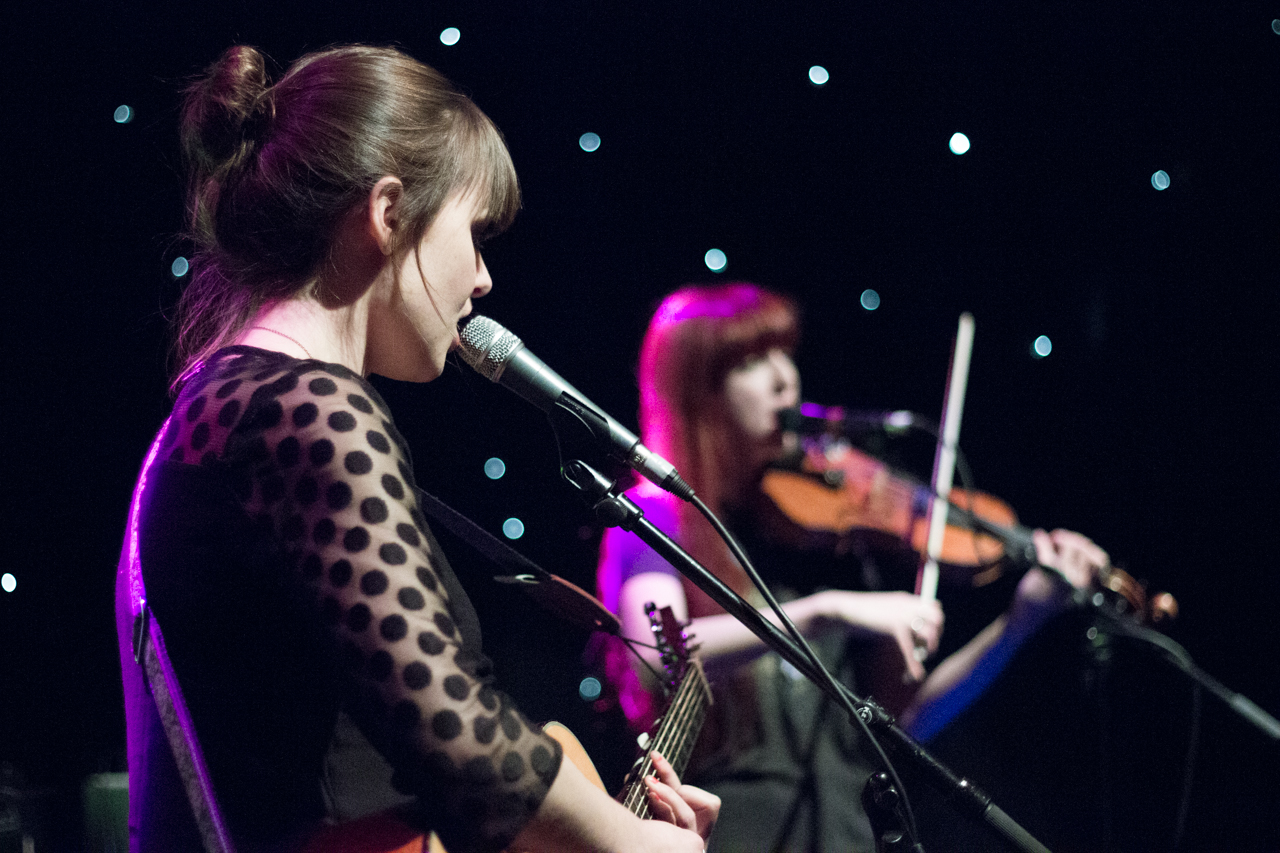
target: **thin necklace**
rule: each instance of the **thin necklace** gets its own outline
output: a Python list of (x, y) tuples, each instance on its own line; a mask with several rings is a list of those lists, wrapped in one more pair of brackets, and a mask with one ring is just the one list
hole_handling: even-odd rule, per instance
[(299, 347), (309, 359), (313, 358), (310, 353), (304, 345), (296, 339), (282, 332), (267, 327), (259, 326), (252, 326), (249, 330), (257, 329), (278, 335), (290, 341)]

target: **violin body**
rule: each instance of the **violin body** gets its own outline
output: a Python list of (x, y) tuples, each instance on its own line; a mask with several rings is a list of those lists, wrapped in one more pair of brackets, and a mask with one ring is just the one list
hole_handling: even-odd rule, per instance
[[(811, 442), (800, 454), (769, 468), (760, 485), (773, 510), (767, 514), (771, 535), (797, 548), (840, 554), (855, 550), (906, 549), (924, 555), (929, 531), (927, 515), (931, 492), (928, 487), (891, 469), (880, 460), (846, 444)], [(1003, 500), (978, 490), (951, 489), (951, 511), (939, 557), (944, 579), (953, 584), (983, 586), (999, 578), (1011, 555), (1024, 566), (1036, 563), (1030, 530), (1019, 525), (1015, 511)], [(1178, 602), (1168, 593), (1149, 594), (1145, 585), (1114, 565), (1101, 569), (1095, 585), (1104, 598), (1091, 603), (1131, 615), (1141, 623), (1158, 625), (1177, 618)]]
[[(760, 487), (784, 520), (774, 532), (783, 540), (812, 549), (843, 553), (863, 543), (874, 549), (903, 548), (923, 554), (928, 536), (928, 511), (931, 493), (928, 487), (888, 468), (883, 462), (845, 443), (823, 445), (814, 441), (799, 455), (766, 471)], [(939, 560), (951, 579), (981, 586), (998, 577), (1006, 544), (993, 535), (957, 525), (947, 525)], [(1017, 526), (1017, 516), (1007, 503), (986, 493), (952, 489), (951, 502), (994, 527), (1012, 528)]]

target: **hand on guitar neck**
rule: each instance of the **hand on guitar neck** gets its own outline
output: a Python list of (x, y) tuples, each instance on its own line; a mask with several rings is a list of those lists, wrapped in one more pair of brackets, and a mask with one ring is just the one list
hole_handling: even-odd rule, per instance
[[(565, 761), (534, 819), (516, 836), (510, 851), (571, 853), (575, 851), (703, 851), (721, 807), (718, 797), (694, 786), (683, 784), (678, 777), (698, 736), (711, 695), (700, 665), (691, 659), (677, 621), (669, 608), (663, 608), (660, 625), (654, 616), (654, 633), (663, 649), (670, 690), (666, 711), (646, 740), (647, 747), (634, 766), (617, 801), (611, 798), (584, 747), (567, 727), (552, 721), (543, 730), (563, 746)], [(322, 830), (307, 846), (304, 853), (448, 853), (436, 834), (423, 837), (388, 813)]]
[[(669, 606), (659, 610), (650, 603), (646, 609), (666, 673), (667, 697), (666, 709), (644, 741), (645, 747), (624, 784), (617, 801), (607, 799), (601, 779), (577, 739), (563, 726), (551, 723), (545, 730), (565, 747), (566, 762), (534, 822), (518, 835), (513, 850), (701, 850), (712, 830), (721, 804), (718, 797), (679, 780), (701, 728), (712, 695), (702, 670), (686, 646), (683, 628)], [(589, 826), (578, 825), (585, 813)], [(655, 819), (636, 822), (635, 817)]]

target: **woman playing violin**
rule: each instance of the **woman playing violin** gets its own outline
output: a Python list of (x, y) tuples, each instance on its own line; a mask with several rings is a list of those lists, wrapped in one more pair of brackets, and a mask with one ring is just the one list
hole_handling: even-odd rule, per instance
[[(881, 591), (879, 579), (892, 561), (915, 561), (914, 552), (880, 553), (855, 545), (842, 554), (809, 551), (771, 533), (767, 519), (778, 513), (761, 490), (763, 474), (795, 438), (779, 430), (778, 411), (800, 404), (800, 378), (792, 357), (799, 335), (798, 311), (792, 301), (750, 283), (687, 287), (666, 296), (650, 322), (639, 357), (640, 418), (645, 444), (675, 464), (698, 494), (733, 529), (790, 616), (837, 676), (852, 684), (855, 666), (876, 638), (892, 640), (910, 687), (891, 710), (916, 737), (932, 736), (986, 688), (1027, 638), (1071, 600), (1067, 587), (1036, 568), (1025, 575), (1006, 611), (955, 653), (928, 671), (915, 654), (917, 647), (936, 652), (945, 623), (941, 606), (906, 592)], [(648, 635), (645, 602), (672, 606), (680, 618), (688, 618), (718, 698), (689, 777), (722, 798), (722, 817), (712, 850), (873, 850), (875, 845), (858, 797), (872, 766), (864, 757), (856, 733), (809, 683), (765, 649), (755, 636), (685, 581), (633, 536), (616, 528), (608, 531), (602, 546), (598, 580), (604, 600), (620, 614), (626, 636), (643, 643)], [(754, 599), (746, 575), (695, 509), (643, 484), (633, 495), (649, 517), (741, 595)], [(1087, 586), (1108, 563), (1107, 554), (1079, 533), (1035, 531), (1037, 561), (1062, 572), (1077, 587)], [(610, 668), (628, 715), (639, 722), (648, 711), (641, 670), (615, 660)]]

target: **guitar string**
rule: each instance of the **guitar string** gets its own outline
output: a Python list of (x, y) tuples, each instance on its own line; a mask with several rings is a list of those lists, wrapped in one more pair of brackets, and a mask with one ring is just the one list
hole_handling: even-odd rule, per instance
[[(652, 751), (659, 750), (678, 771), (682, 770), (689, 756), (694, 738), (690, 737), (690, 721), (696, 718), (699, 729), (705, 716), (710, 691), (704, 673), (696, 663), (691, 663), (685, 658), (686, 667), (657, 734), (642, 758), (635, 778), (623, 799), (623, 805), (642, 818), (649, 816), (650, 808), (643, 780), (653, 772)], [(690, 672), (690, 667), (697, 669), (696, 675)]]
[(624, 802), (632, 812), (642, 817), (648, 817), (649, 805), (643, 780), (652, 773), (653, 768), (651, 754), (653, 750), (660, 749), (660, 745), (666, 742), (665, 734), (679, 719), (682, 700), (688, 680), (686, 671), (663, 717), (663, 721), (659, 726), (659, 730), (641, 758), (634, 782)]
[[(673, 740), (668, 749), (672, 754), (667, 757), (678, 770), (683, 770), (695, 739), (692, 735), (695, 727), (692, 722), (697, 719), (696, 728), (700, 728), (702, 719), (705, 715), (706, 701), (704, 693), (705, 678), (700, 671), (697, 676), (685, 679), (689, 688), (681, 699), (681, 706), (679, 710), (678, 726), (673, 729)], [(667, 750), (662, 753), (667, 756)]]
[(681, 769), (690, 749), (692, 729), (690, 722), (701, 713), (705, 712), (706, 704), (703, 687), (706, 679), (701, 672), (685, 679), (688, 688), (681, 697), (679, 712), (681, 724), (673, 730), (673, 736), (678, 734), (679, 738), (673, 742), (672, 754), (669, 758), (677, 768)]
[(691, 721), (697, 718), (697, 728), (701, 727), (702, 720), (705, 716), (707, 701), (707, 689), (705, 677), (698, 666), (699, 671), (695, 676), (687, 679), (689, 689), (682, 703), (681, 712), (685, 719), (677, 730), (681, 736), (675, 744), (673, 761), (682, 769), (691, 751), (695, 739)]
[(677, 767), (682, 759), (676, 755), (668, 755), (667, 745), (686, 723), (686, 708), (688, 704), (689, 688), (694, 680), (687, 671), (667, 711), (657, 734), (642, 759), (636, 781), (626, 799), (635, 801), (627, 804), (633, 812), (639, 814), (641, 810), (648, 811), (648, 801), (643, 792), (643, 779), (650, 775), (653, 768), (651, 755), (654, 750), (661, 751)]
[[(674, 717), (673, 723), (662, 742), (654, 744), (654, 748), (661, 752), (675, 767), (680, 768), (681, 758), (679, 752), (682, 748), (681, 742), (685, 734), (684, 730), (688, 722), (692, 695), (692, 678), (686, 677), (677, 696), (668, 713)], [(676, 741), (677, 736), (681, 741)], [(677, 746), (673, 751), (672, 746)]]
[[(705, 715), (707, 689), (704, 675), (700, 670), (696, 677), (687, 671), (665, 716), (666, 720), (643, 759), (637, 783), (627, 798), (639, 800), (634, 805), (648, 812), (648, 799), (640, 797), (642, 781), (652, 770), (652, 760), (649, 754), (655, 750), (660, 751), (677, 770), (682, 769), (687, 758), (693, 741), (690, 721)], [(633, 813), (640, 813), (632, 806)], [(698, 727), (702, 724), (699, 718)]]

